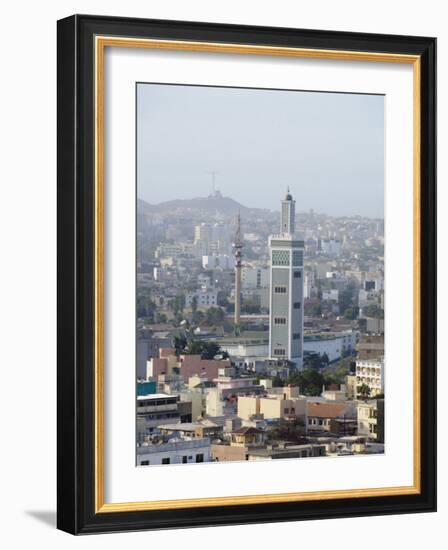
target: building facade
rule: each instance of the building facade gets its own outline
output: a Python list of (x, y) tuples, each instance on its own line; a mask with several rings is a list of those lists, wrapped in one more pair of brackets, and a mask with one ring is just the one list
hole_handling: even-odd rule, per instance
[(357, 389), (364, 385), (368, 387), (370, 391), (370, 397), (374, 397), (377, 395), (384, 393), (384, 359), (380, 359), (376, 360), (356, 360), (356, 373), (357, 397), (359, 397)]
[(300, 369), (303, 365), (303, 266), (304, 244), (303, 240), (299, 240), (295, 234), (295, 203), (289, 191), (282, 202), (280, 234), (270, 236), (269, 241), (270, 259), (271, 263), (270, 272), (271, 287), (270, 292), (270, 323), (269, 354), (272, 359), (286, 359), (293, 362)]

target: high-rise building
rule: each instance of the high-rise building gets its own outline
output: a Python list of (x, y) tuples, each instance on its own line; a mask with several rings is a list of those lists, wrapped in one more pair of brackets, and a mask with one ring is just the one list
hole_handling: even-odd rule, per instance
[(295, 233), (295, 202), (288, 190), (285, 198), (282, 202), (280, 233), (269, 236), (270, 264), (271, 262), (270, 310), (269, 353), (271, 358), (289, 360), (295, 363), (298, 368), (303, 367), (303, 268), (304, 242)]

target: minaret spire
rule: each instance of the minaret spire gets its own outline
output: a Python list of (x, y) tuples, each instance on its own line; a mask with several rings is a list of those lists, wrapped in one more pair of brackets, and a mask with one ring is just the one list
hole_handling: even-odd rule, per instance
[(282, 202), (281, 219), (281, 224), (280, 233), (284, 235), (294, 235), (295, 231), (295, 202), (290, 192), (289, 185), (287, 191), (285, 198)]

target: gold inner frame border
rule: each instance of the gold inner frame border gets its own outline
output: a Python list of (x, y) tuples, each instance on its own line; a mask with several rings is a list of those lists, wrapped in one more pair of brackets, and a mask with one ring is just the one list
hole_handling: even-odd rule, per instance
[[(420, 340), (421, 305), (420, 301), (421, 257), (420, 173), (421, 159), (420, 127), (421, 123), (421, 57), (416, 55), (284, 47), (187, 41), (129, 38), (114, 36), (96, 36), (94, 44), (95, 74), (95, 224), (95, 322), (95, 355), (94, 359), (95, 381), (95, 458), (94, 462), (95, 492), (95, 513), (102, 513), (173, 509), (269, 503), (292, 502), (421, 494), (421, 466), (420, 377), (421, 373)], [(104, 56), (106, 47), (135, 48), (276, 56), (336, 60), (402, 63), (413, 65), (413, 249), (414, 256), (413, 273), (413, 301), (414, 305), (413, 342), (413, 454), (414, 463), (413, 474), (413, 485), (409, 486), (289, 493), (169, 500), (111, 503), (104, 502), (104, 298)]]

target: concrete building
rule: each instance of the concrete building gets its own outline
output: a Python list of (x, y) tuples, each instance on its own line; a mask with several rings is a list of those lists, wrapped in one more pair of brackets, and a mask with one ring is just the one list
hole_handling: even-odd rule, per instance
[(313, 444), (291, 445), (283, 444), (285, 445), (273, 446), (267, 446), (263, 448), (248, 449), (247, 454), (247, 460), (251, 461), (266, 460), (271, 460), (289, 458), (305, 458), (326, 456), (325, 446)]
[(361, 360), (380, 359), (384, 357), (384, 334), (364, 334), (359, 336), (357, 347), (358, 353), (357, 357)]
[(146, 377), (147, 360), (154, 357), (159, 357), (159, 348), (170, 348), (172, 345), (172, 339), (166, 335), (160, 336), (153, 335), (148, 337), (140, 337), (137, 339), (136, 360), (136, 374), (138, 379), (145, 379)]
[(307, 334), (304, 338), (303, 345), (303, 353), (309, 353), (321, 355), (327, 354), (330, 363), (339, 359), (344, 356), (354, 352), (356, 345), (356, 333), (353, 331), (343, 331), (345, 332), (333, 333), (326, 332), (322, 333)]
[(160, 424), (178, 422), (180, 421), (180, 414), (178, 408), (178, 395), (156, 394), (141, 395), (137, 396), (137, 438), (140, 442), (145, 440), (145, 437), (151, 435), (157, 428)]
[(210, 441), (208, 438), (195, 438), (190, 440), (185, 440), (163, 441), (159, 443), (152, 443), (144, 442), (137, 446), (137, 466), (158, 465), (194, 463), (211, 462)]
[(369, 439), (380, 443), (384, 443), (384, 399), (377, 399), (379, 400), (359, 401), (357, 405), (357, 423), (358, 425), (357, 432), (359, 436), (365, 436)]
[(265, 419), (291, 419), (295, 418), (303, 420), (306, 424), (307, 406), (307, 402), (305, 397), (298, 397), (298, 387), (285, 387), (281, 388), (282, 392), (277, 394), (271, 393), (267, 395), (253, 396), (240, 396), (238, 399), (238, 416), (244, 420), (250, 420), (255, 416), (261, 416)]
[(231, 268), (232, 264), (232, 260), (229, 255), (216, 254), (212, 255), (204, 255), (202, 258), (202, 267), (205, 269), (214, 269), (218, 268), (226, 270)]
[(335, 302), (337, 303), (339, 300), (339, 291), (336, 289), (329, 289), (331, 290), (326, 290), (322, 291), (322, 300), (326, 301)]
[(270, 283), (270, 273), (269, 269), (265, 267), (260, 267), (246, 266), (242, 268), (242, 272), (241, 276), (242, 280), (242, 288), (251, 289), (261, 288), (268, 287)]
[(369, 387), (370, 391), (370, 397), (375, 397), (376, 395), (384, 393), (384, 359), (379, 359), (377, 360), (356, 360), (356, 374), (357, 396), (358, 398), (358, 390), (360, 386), (365, 385)]
[(356, 406), (351, 402), (330, 402), (312, 401), (307, 403), (307, 424), (308, 432), (331, 432), (331, 425), (336, 419), (347, 420), (356, 420)]
[(335, 257), (339, 255), (341, 251), (341, 240), (333, 238), (324, 238), (320, 240), (320, 250), (323, 254), (331, 257)]
[(300, 369), (303, 364), (303, 266), (304, 242), (295, 236), (295, 203), (289, 191), (282, 202), (280, 235), (270, 235), (269, 242), (271, 269), (270, 317), (269, 356), (276, 359), (286, 359), (296, 364)]
[(187, 307), (191, 307), (194, 299), (196, 299), (196, 303), (198, 308), (202, 309), (206, 309), (212, 307), (216, 307), (217, 305), (218, 291), (215, 289), (204, 285), (199, 289), (193, 292), (186, 293), (185, 303)]
[(210, 440), (223, 438), (223, 426), (214, 423), (208, 420), (205, 420), (200, 422), (181, 423), (173, 424), (164, 424), (159, 426), (160, 433), (163, 435), (174, 435), (183, 438), (209, 438)]

